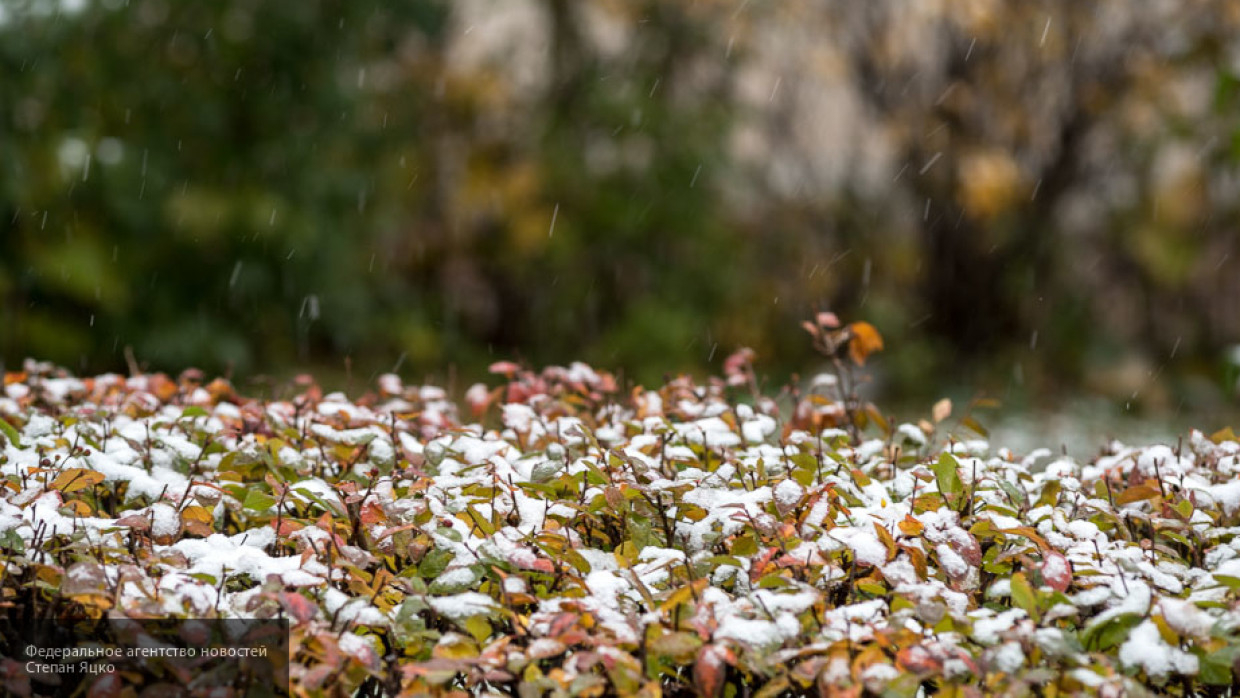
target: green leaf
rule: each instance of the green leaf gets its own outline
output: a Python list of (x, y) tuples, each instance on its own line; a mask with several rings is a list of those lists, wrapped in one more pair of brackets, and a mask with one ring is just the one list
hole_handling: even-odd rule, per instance
[(1132, 628), (1139, 624), (1143, 618), (1142, 614), (1132, 613), (1125, 613), (1099, 623), (1089, 626), (1081, 633), (1081, 642), (1086, 649), (1092, 651), (1105, 651), (1121, 643), (1126, 640)]
[(188, 406), (182, 412), (182, 418), (209, 417), (209, 414), (205, 409), (200, 406)]
[(1202, 658), (1199, 678), (1208, 685), (1230, 685), (1232, 681), (1232, 667), (1237, 656), (1240, 651), (1240, 646), (1232, 644), (1207, 654)]
[(566, 548), (562, 553), (564, 560), (568, 562), (578, 573), (585, 575), (591, 572), (592, 568), (588, 560), (574, 549), (570, 548)]
[(454, 557), (454, 552), (444, 549), (436, 549), (431, 551), (423, 558), (418, 567), (419, 575), (424, 578), (434, 578), (440, 575)]
[(18, 449), (23, 449), (18, 432), (6, 419), (0, 417), (0, 431), (13, 446)]
[(741, 557), (751, 556), (757, 552), (757, 544), (753, 537), (749, 536), (742, 536), (735, 539), (733, 542), (731, 553), (736, 556)]
[(14, 552), (19, 555), (25, 553), (25, 543), (23, 538), (17, 533), (16, 529), (9, 529), (0, 534), (0, 547)]
[(871, 581), (861, 581), (856, 584), (857, 590), (876, 596), (882, 597), (887, 595), (887, 590), (885, 586), (879, 583)]
[(492, 627), (488, 619), (480, 614), (466, 619), (460, 625), (480, 644), (486, 641), (490, 636), (492, 632)]
[(1036, 622), (1039, 617), (1037, 594), (1022, 571), (1011, 576), (1011, 599), (1016, 606), (1025, 610)]
[(659, 636), (650, 643), (651, 649), (657, 654), (669, 657), (675, 662), (683, 664), (692, 661), (693, 656), (703, 643), (700, 637), (693, 633), (685, 632), (670, 632)]
[(310, 500), (325, 511), (342, 516), (345, 512), (340, 511), (339, 507), (330, 504), (316, 493), (305, 488), (298, 487), (291, 490), (295, 493)]
[(258, 490), (251, 489), (248, 492), (243, 503), (243, 508), (258, 512), (266, 511), (276, 504), (276, 499)]
[(938, 461), (930, 467), (935, 474), (939, 491), (944, 494), (957, 494), (963, 491), (963, 485), (958, 473), (959, 463), (951, 454), (945, 452), (940, 455)]
[(472, 505), (465, 510), (475, 525), (482, 533), (488, 537), (494, 535), (496, 529), (494, 525), (477, 511)]
[(1019, 506), (1023, 505), (1027, 502), (1027, 498), (1023, 488), (1017, 488), (1014, 484), (1003, 479), (999, 479), (999, 486), (1011, 499), (1015, 503)]

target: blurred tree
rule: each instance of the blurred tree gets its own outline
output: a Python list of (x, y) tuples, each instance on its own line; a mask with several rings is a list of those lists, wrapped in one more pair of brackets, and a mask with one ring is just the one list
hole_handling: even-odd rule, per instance
[[(1126, 2), (1081, 3), (1050, 1), (1014, 4), (955, 1), (912, 7), (900, 2), (838, 3), (773, 10), (761, 21), (786, 40), (769, 50), (769, 61), (794, 85), (783, 120), (765, 124), (768, 157), (796, 164), (794, 192), (772, 172), (766, 201), (757, 210), (765, 226), (772, 216), (816, 218), (865, 264), (854, 264), (846, 288), (869, 288), (867, 293), (842, 293), (837, 299), (859, 304), (872, 295), (879, 315), (899, 297), (893, 334), (940, 338), (937, 359), (910, 363), (901, 383), (915, 383), (933, 365), (959, 373), (971, 366), (1017, 365), (1067, 384), (1101, 376), (1108, 393), (1129, 395), (1147, 386), (1167, 356), (1209, 359), (1240, 331), (1240, 315), (1234, 312), (1240, 289), (1234, 263), (1237, 224), (1235, 135), (1236, 33), (1240, 16), (1231, 2), (1170, 3), (1138, 11)], [(839, 184), (845, 196), (822, 196), (814, 170), (824, 154), (807, 147), (807, 127), (827, 109), (850, 114), (869, 125), (851, 132), (880, 134), (860, 150), (843, 153), (858, 172)], [(1107, 379), (1124, 354), (1140, 356), (1145, 368)], [(823, 90), (833, 91), (834, 108), (816, 97)], [(824, 27), (820, 36), (808, 37), (798, 27)]]
[(416, 137), (426, 118), (447, 11), (442, 3), (272, 2), (185, 3), (139, 0), (132, 2), (89, 2), (72, 11), (41, 2), (8, 2), (0, 43), (0, 102), (6, 106), (0, 157), (13, 169), (0, 183), (0, 202), (8, 228), (0, 270), (4, 317), (3, 354), (14, 360), (27, 352), (85, 368), (120, 367), (120, 349), (131, 344), (138, 356), (166, 369), (193, 364), (250, 371), (284, 361), (357, 351), (397, 306), (409, 302), (409, 283), (388, 275), (382, 284), (365, 282), (381, 254), (378, 224), (394, 215), (396, 199), (373, 208), (377, 178), (417, 172), (430, 146)]
[(1037, 389), (1097, 380), (1100, 391), (1126, 397), (1145, 388), (1170, 355), (1207, 371), (1240, 332), (1237, 87), (1240, 15), (1229, 2), (1173, 0), (1138, 12), (1122, 1), (1003, 3), (742, 3), (720, 0), (459, 0), (176, 3), (169, 0), (0, 0), (0, 225), (6, 225), (0, 257), (0, 358), (9, 365), (30, 354), (89, 370), (122, 370), (124, 347), (155, 368), (285, 372), (351, 363), (360, 374), (381, 370), (477, 372), (499, 354), (544, 363), (589, 359), (646, 381), (719, 361), (738, 345), (752, 345), (772, 373), (813, 368), (797, 322), (818, 308), (871, 319), (890, 341), (881, 368), (907, 393), (937, 392), (944, 377), (988, 386), (1025, 380)]

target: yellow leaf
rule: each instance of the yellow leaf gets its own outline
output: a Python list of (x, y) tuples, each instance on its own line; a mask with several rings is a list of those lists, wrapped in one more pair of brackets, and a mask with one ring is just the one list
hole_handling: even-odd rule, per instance
[(471, 638), (459, 633), (450, 633), (445, 635), (432, 651), (432, 657), (439, 659), (467, 659), (479, 656), (479, 649), (477, 643)]
[(849, 325), (852, 335), (849, 345), (849, 352), (852, 359), (857, 365), (864, 365), (867, 357), (875, 351), (882, 350), (884, 346), (881, 336), (873, 325), (866, 322), (857, 322)]
[(948, 398), (944, 398), (935, 403), (932, 409), (932, 415), (935, 423), (939, 423), (950, 417), (952, 410), (952, 401)]
[(105, 477), (102, 473), (84, 468), (72, 468), (64, 470), (53, 482), (50, 488), (66, 493), (70, 493), (90, 487), (103, 481)]
[(667, 612), (682, 604), (686, 603), (695, 595), (700, 594), (703, 589), (709, 580), (705, 578), (701, 578), (688, 585), (683, 585), (672, 591), (660, 607), (660, 612)]
[(185, 507), (180, 514), (184, 522), (196, 522), (206, 524), (213, 523), (214, 518), (211, 511), (201, 506), (194, 505)]

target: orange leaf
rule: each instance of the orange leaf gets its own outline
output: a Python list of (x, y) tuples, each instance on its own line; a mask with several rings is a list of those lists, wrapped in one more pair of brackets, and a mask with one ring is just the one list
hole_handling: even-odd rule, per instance
[(51, 489), (58, 490), (66, 494), (90, 487), (103, 481), (105, 477), (102, 473), (84, 468), (70, 468), (63, 471), (51, 484)]
[(857, 322), (849, 325), (852, 335), (849, 345), (849, 352), (852, 359), (857, 365), (864, 365), (867, 357), (875, 351), (882, 350), (884, 346), (881, 336), (873, 325), (866, 322)]
[(907, 514), (904, 519), (897, 524), (902, 533), (909, 536), (917, 536), (921, 534), (924, 529), (924, 525), (918, 520)]
[(387, 516), (377, 501), (368, 501), (362, 508), (360, 512), (360, 518), (363, 524), (370, 527), (383, 523), (387, 521)]
[(1151, 499), (1155, 497), (1160, 496), (1161, 492), (1159, 488), (1148, 484), (1141, 484), (1124, 490), (1115, 497), (1115, 501), (1117, 505), (1122, 505), (1142, 500)]

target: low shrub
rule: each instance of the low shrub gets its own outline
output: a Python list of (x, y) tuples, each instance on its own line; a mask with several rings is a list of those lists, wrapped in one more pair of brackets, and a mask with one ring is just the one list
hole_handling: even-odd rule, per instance
[[(657, 388), (623, 389), (610, 374), (579, 364), (536, 371), (505, 361), (492, 366), (497, 385), (471, 387), (458, 407), (440, 387), (407, 386), (395, 375), (380, 376), (374, 391), (355, 401), (300, 377), (283, 398), (262, 401), (239, 396), (228, 382), (199, 374), (78, 377), (39, 362), (7, 375), (1, 405), (0, 604), (27, 617), (289, 618), (289, 692), (294, 695), (745, 696), (812, 695), (1232, 695), (1240, 649), (1240, 443), (1232, 433), (1191, 433), (1183, 444), (1130, 447), (1114, 442), (1088, 463), (1040, 450), (1022, 455), (986, 442), (982, 424), (943, 401), (921, 422), (895, 425), (856, 396), (856, 367), (883, 344), (874, 328), (823, 314), (806, 326), (835, 371), (774, 395), (762, 394), (747, 351), (729, 357), (723, 377), (698, 382), (680, 376)], [(0, 671), (9, 692), (30, 693), (12, 659)]]

